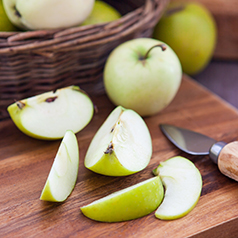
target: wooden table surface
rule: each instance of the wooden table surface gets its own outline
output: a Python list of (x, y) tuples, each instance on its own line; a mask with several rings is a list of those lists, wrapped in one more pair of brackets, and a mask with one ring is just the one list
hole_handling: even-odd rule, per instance
[[(42, 141), (31, 138), (25, 135), (18, 130), (10, 119), (0, 122), (0, 237), (7, 237), (147, 237), (237, 237), (238, 229), (238, 183), (226, 177), (220, 173), (216, 165), (212, 163), (208, 156), (193, 156), (185, 154), (174, 147), (163, 135), (157, 126), (161, 123), (168, 123), (194, 130), (205, 134), (215, 139), (230, 142), (238, 139), (238, 111), (222, 100), (189, 78), (184, 76), (180, 89), (174, 100), (165, 110), (154, 116), (145, 118), (153, 140), (153, 154), (149, 166), (139, 173), (125, 177), (110, 177), (99, 175), (88, 170), (83, 165), (85, 153), (94, 134), (114, 107), (104, 95), (93, 99), (99, 110), (87, 127), (77, 134), (80, 150), (80, 163), (78, 179), (74, 190), (69, 198), (63, 203), (53, 203), (40, 201), (39, 197), (49, 172), (60, 141)], [(186, 216), (180, 219), (172, 221), (162, 221), (155, 218), (154, 213), (135, 220), (117, 223), (104, 223), (93, 221), (85, 217), (80, 211), (80, 207), (106, 195), (144, 180), (153, 176), (151, 172), (160, 162), (177, 155), (185, 156), (195, 163), (202, 175), (203, 181), (202, 195), (196, 207)]]

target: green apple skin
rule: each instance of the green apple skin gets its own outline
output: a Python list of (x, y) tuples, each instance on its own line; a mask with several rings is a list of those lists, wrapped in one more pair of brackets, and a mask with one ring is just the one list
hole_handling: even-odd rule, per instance
[(143, 119), (138, 114), (132, 110), (117, 106), (110, 114), (96, 133), (90, 144), (86, 154), (84, 163), (86, 168), (87, 168), (94, 172), (109, 176), (125, 176), (133, 174), (142, 170), (149, 164), (152, 154), (152, 140), (147, 126)]
[(134, 110), (142, 116), (150, 116), (156, 114), (167, 106), (168, 106), (175, 96), (180, 86), (182, 75), (182, 69), (178, 58), (171, 48), (168, 45), (166, 50), (164, 51), (159, 47), (153, 48), (146, 59), (143, 58), (150, 48), (159, 44), (163, 44), (163, 42), (154, 39), (146, 38), (137, 38), (123, 43), (114, 49), (108, 57), (104, 70), (104, 83), (106, 92), (110, 100), (116, 105), (120, 105), (126, 108)]
[[(44, 140), (55, 140), (63, 138), (64, 135), (67, 130), (71, 130), (76, 133), (82, 130), (92, 119), (94, 111), (94, 105), (88, 95), (77, 86), (71, 86), (45, 93), (25, 99), (19, 101), (10, 105), (7, 109), (11, 118), (20, 131), (31, 137)], [(47, 102), (47, 99), (53, 99), (52, 102)]]
[(178, 2), (172, 2), (163, 16), (156, 26), (154, 30), (153, 38), (163, 41), (171, 47), (175, 52), (179, 58), (182, 66), (183, 72), (190, 75), (194, 75), (199, 73), (207, 66), (211, 59), (213, 55), (216, 44), (217, 38), (217, 30), (215, 21), (209, 10), (199, 3), (193, 2), (184, 3), (176, 1)]
[(92, 11), (88, 18), (81, 24), (84, 25), (90, 25), (104, 23), (110, 22), (119, 19), (121, 16), (121, 14), (114, 8), (105, 2), (98, 0), (96, 0)]
[(69, 0), (65, 1), (45, 0), (37, 1), (39, 0), (3, 0), (4, 7), (7, 14), (11, 22), (15, 25), (22, 29), (27, 30), (34, 30), (51, 29), (66, 28), (79, 25), (81, 23), (88, 17), (92, 10), (94, 4), (94, 0), (86, 0), (88, 1), (80, 0)]
[(61, 143), (55, 158), (51, 169), (44, 187), (42, 191), (40, 199), (46, 201), (57, 202), (61, 202), (66, 200), (73, 190), (75, 186), (78, 174), (79, 162), (79, 151), (77, 139), (75, 135), (72, 131), (67, 131)]
[(196, 205), (199, 200), (201, 194), (202, 188), (202, 177), (199, 171), (191, 161), (181, 156), (177, 156), (160, 163), (157, 169), (153, 170), (154, 174), (160, 176), (160, 177), (165, 188), (165, 192), (164, 199), (156, 211), (155, 214), (156, 217), (162, 220), (172, 220), (177, 219), (183, 217), (189, 213)]
[(164, 194), (163, 186), (161, 181), (159, 177), (151, 178), (127, 188), (117, 192), (113, 193), (90, 204), (80, 208), (83, 214), (87, 217), (94, 220), (104, 222), (118, 222), (130, 220), (139, 218), (149, 214), (154, 211), (160, 204), (163, 198)]
[(0, 31), (6, 32), (17, 31), (19, 30), (11, 23), (11, 22), (8, 18), (8, 16), (7, 16), (3, 6), (2, 0), (0, 2)]

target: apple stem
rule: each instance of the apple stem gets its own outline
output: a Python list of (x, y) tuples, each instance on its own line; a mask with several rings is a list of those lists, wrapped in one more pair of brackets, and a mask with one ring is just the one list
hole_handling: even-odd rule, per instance
[(165, 14), (167, 16), (169, 16), (176, 13), (181, 11), (185, 9), (185, 6), (181, 5), (177, 6), (176, 6), (166, 11)]
[(165, 51), (167, 48), (165, 44), (157, 44), (159, 45), (155, 45), (150, 48), (146, 53), (144, 57), (143, 56), (142, 60), (146, 60), (147, 59), (150, 52), (150, 51), (156, 47), (159, 47), (163, 50), (161, 51)]
[(16, 104), (17, 105), (19, 109), (23, 109), (25, 105), (23, 102), (19, 101), (17, 101)]

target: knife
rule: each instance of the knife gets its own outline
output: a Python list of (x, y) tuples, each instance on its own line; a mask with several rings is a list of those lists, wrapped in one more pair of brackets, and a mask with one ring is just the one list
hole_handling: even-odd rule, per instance
[(207, 136), (184, 128), (180, 128), (172, 125), (164, 124), (160, 124), (160, 128), (166, 137), (176, 146), (181, 150), (189, 154), (194, 155), (209, 155), (212, 161), (218, 165), (219, 171), (228, 177), (238, 181), (238, 140), (227, 144), (222, 141), (217, 142), (216, 140)]

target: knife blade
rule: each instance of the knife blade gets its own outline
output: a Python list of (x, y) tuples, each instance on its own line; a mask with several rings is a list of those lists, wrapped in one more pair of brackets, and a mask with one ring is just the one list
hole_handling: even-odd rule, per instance
[(181, 150), (189, 154), (194, 155), (209, 155), (213, 162), (217, 164), (220, 171), (225, 175), (237, 181), (238, 181), (238, 141), (235, 141), (228, 144), (222, 141), (217, 141), (205, 135), (201, 134), (197, 132), (167, 124), (160, 124), (160, 129), (169, 140), (177, 147)]

